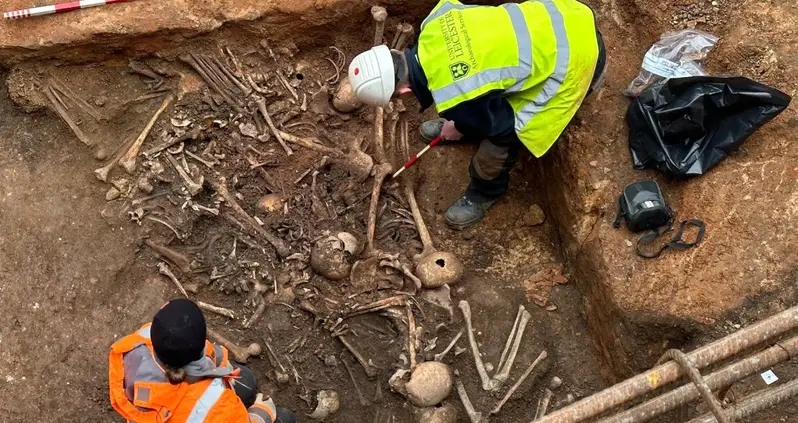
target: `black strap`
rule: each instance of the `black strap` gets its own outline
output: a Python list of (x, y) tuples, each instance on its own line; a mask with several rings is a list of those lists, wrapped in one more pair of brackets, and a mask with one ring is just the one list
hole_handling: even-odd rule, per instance
[(615, 229), (619, 229), (621, 227), (621, 223), (623, 218), (625, 214), (623, 213), (622, 206), (623, 196), (620, 196), (618, 200), (617, 211), (616, 217), (613, 226)]
[[(705, 232), (705, 225), (703, 221), (696, 219), (690, 219), (681, 222), (678, 231), (670, 241), (664, 245), (657, 251), (653, 253), (646, 253), (640, 248), (661, 236), (666, 234), (673, 230), (673, 220), (669, 223), (667, 229), (660, 233), (657, 229), (640, 237), (637, 246), (637, 254), (644, 258), (658, 258), (666, 249), (673, 249), (682, 250), (691, 248), (699, 244), (703, 239)], [(682, 238), (685, 229), (688, 225), (698, 227), (698, 233), (694, 242), (684, 242)]]

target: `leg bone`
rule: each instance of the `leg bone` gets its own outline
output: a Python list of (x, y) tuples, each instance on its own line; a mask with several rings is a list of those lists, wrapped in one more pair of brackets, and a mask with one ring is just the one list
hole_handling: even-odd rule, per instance
[(391, 165), (386, 163), (380, 163), (375, 168), (374, 182), (368, 217), (368, 236), (366, 249), (368, 254), (375, 251), (374, 244), (374, 236), (376, 231), (377, 211), (379, 204), (379, 198), (383, 183), (386, 177), (391, 174)]
[(211, 312), (227, 317), (231, 319), (235, 319), (235, 314), (232, 310), (222, 307), (217, 306), (210, 304), (205, 303), (201, 301), (197, 301), (196, 304), (203, 310)]
[(456, 344), (462, 336), (464, 332), (465, 331), (461, 329), (446, 348), (446, 349), (439, 354), (434, 355), (434, 360), (437, 361), (441, 361), (450, 351)]
[(414, 32), (413, 26), (406, 23), (402, 23), (398, 28), (399, 32), (395, 40), (395, 43), (392, 48), (398, 50), (403, 51)]
[(288, 156), (291, 156), (293, 153), (292, 149), (288, 146), (275, 126), (267, 110), (265, 100), (263, 97), (256, 97), (256, 102), (258, 109), (264, 118), (271, 131), (278, 141)]
[(339, 336), (338, 338), (341, 342), (350, 352), (354, 356), (364, 369), (366, 374), (369, 379), (374, 379), (377, 375), (378, 372), (376, 367), (369, 361), (366, 361), (364, 357), (352, 346), (344, 336)]
[(500, 360), (497, 366), (498, 370), (502, 368), (505, 362), (505, 360), (512, 344), (513, 339), (514, 339), (522, 316), (525, 309), (523, 305), (519, 305), (516, 319), (509, 335), (507, 339), (505, 347), (501, 355)]
[(498, 373), (495, 374), (493, 380), (498, 385), (497, 388), (507, 380), (512, 367), (516, 358), (522, 339), (526, 326), (531, 318), (531, 315), (524, 309), (515, 340), (506, 362), (504, 363), (504, 367), (498, 369)]
[(243, 348), (229, 340), (217, 332), (209, 328), (207, 328), (208, 337), (213, 341), (223, 346), (232, 353), (233, 358), (235, 361), (243, 364), (246, 363), (251, 356), (257, 356), (261, 354), (261, 348), (259, 344), (255, 343), (250, 344), (247, 348)]
[(57, 100), (55, 96), (55, 91), (49, 86), (43, 90), (46, 96), (59, 116), (64, 120), (79, 140), (84, 144), (91, 147), (94, 143), (86, 137), (86, 136)]
[(544, 350), (537, 358), (527, 369), (524, 373), (516, 382), (506, 394), (503, 398), (489, 414), (495, 414), (499, 413), (501, 409), (504, 405), (520, 386), (529, 376), (534, 370), (541, 361), (547, 358), (548, 353)]
[(171, 154), (167, 152), (165, 156), (170, 163), (175, 169), (183, 181), (185, 186), (189, 193), (192, 197), (201, 191), (203, 186), (204, 178), (200, 175), (200, 182), (194, 182), (185, 170), (175, 158)]
[(160, 116), (173, 100), (174, 96), (169, 95), (164, 100), (162, 104), (152, 117), (138, 137), (134, 142), (129, 149), (117, 162), (125, 169), (128, 174), (133, 174), (135, 170), (136, 158), (138, 156), (140, 149), (155, 123)]
[(463, 383), (459, 380), (457, 380), (456, 383), (458, 394), (472, 423), (483, 423), (484, 421), (482, 413), (476, 411), (468, 396)]
[(474, 336), (471, 318), (472, 316), (470, 306), (467, 301), (463, 300), (458, 305), (464, 317), (468, 339), (474, 356), (475, 364), (476, 368), (481, 380), (483, 390), (490, 391), (497, 389), (498, 384), (488, 376)]
[(252, 231), (254, 231), (266, 241), (273, 246), (280, 257), (287, 257), (291, 255), (290, 250), (287, 245), (283, 240), (267, 230), (258, 225), (252, 217), (241, 207), (227, 188), (226, 183), (226, 179), (222, 177), (219, 182), (209, 181), (210, 185), (216, 191), (244, 222)]
[(166, 276), (175, 284), (179, 291), (183, 294), (185, 298), (188, 298), (188, 294), (183, 286), (177, 278), (165, 263), (159, 261), (158, 268), (160, 273)]
[(365, 407), (370, 405), (363, 395), (359, 385), (357, 382), (353, 372), (351, 368), (346, 359), (341, 358), (341, 360), (355, 388), (356, 393), (358, 397), (360, 404)]
[(548, 410), (548, 407), (553, 396), (553, 391), (560, 387), (563, 381), (558, 377), (556, 376), (552, 378), (549, 386), (544, 390), (544, 395), (539, 404), (535, 417), (536, 420), (544, 417)]
[(371, 9), (372, 16), (376, 23), (374, 42), (375, 46), (379, 45), (383, 43), (384, 28), (385, 22), (387, 18), (387, 11), (384, 7), (375, 5)]

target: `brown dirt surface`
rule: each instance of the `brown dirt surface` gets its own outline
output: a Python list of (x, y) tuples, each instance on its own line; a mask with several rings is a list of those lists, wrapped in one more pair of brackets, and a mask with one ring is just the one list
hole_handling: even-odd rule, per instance
[[(291, 144), (295, 154), (288, 158), (249, 99), (232, 108), (178, 57), (189, 53), (221, 60), (231, 72), (252, 75), (267, 98), (267, 109), (277, 126), (294, 135), (317, 138), (326, 147), (345, 148), (353, 138), (372, 154), (373, 108), (343, 116), (330, 111), (327, 100), (337, 56), (328, 46), (340, 47), (348, 59), (369, 46), (373, 32), (368, 2), (351, 0), (270, 2), (213, 2), (200, 4), (135, 2), (0, 25), (0, 63), (11, 64), (0, 100), (0, 299), (5, 305), (0, 335), (0, 421), (20, 422), (49, 409), (48, 418), (80, 422), (121, 421), (108, 404), (106, 357), (110, 343), (148, 321), (164, 302), (181, 294), (157, 269), (165, 262), (196, 299), (235, 310), (235, 320), (208, 313), (209, 325), (243, 346), (256, 341), (275, 350), (252, 360), (262, 391), (301, 416), (312, 412), (314, 394), (323, 389), (338, 390), (342, 408), (329, 422), (382, 421), (412, 422), (414, 410), (404, 398), (389, 391), (387, 381), (396, 368), (407, 368), (405, 308), (385, 316), (371, 313), (336, 324), (336, 318), (359, 305), (414, 289), (411, 279), (380, 269), (366, 293), (347, 280), (333, 282), (315, 274), (309, 267), (311, 247), (320, 236), (346, 230), (364, 241), (372, 179), (356, 184), (335, 160), (317, 168), (323, 154)], [(678, 218), (698, 217), (707, 222), (708, 234), (700, 248), (643, 263), (632, 252), (633, 234), (611, 228), (618, 193), (626, 183), (656, 174), (631, 170), (623, 118), (628, 102), (620, 93), (637, 72), (643, 54), (659, 34), (680, 25), (709, 30), (722, 38), (707, 62), (711, 72), (741, 74), (796, 94), (796, 6), (785, 0), (735, 3), (689, 0), (653, 5), (643, 0), (592, 1), (609, 51), (609, 72), (604, 90), (589, 98), (565, 136), (542, 161), (523, 153), (508, 195), (491, 208), (485, 221), (464, 233), (447, 230), (442, 214), (468, 184), (467, 166), (476, 146), (451, 145), (433, 149), (408, 174), (415, 181), (418, 201), (437, 248), (459, 256), (467, 274), (451, 291), (452, 315), (417, 294), (411, 303), (421, 330), (420, 357), (425, 360), (442, 350), (464, 325), (456, 303), (466, 299), (471, 304), (476, 337), (485, 361), (496, 366), (520, 303), (533, 315), (508, 384), (494, 395), (482, 391), (465, 336), (445, 359), (460, 375), (475, 406), (486, 413), (544, 348), (550, 357), (504, 407), (496, 421), (527, 421), (552, 375), (564, 380), (552, 404), (559, 409), (567, 394), (585, 397), (618, 377), (651, 365), (665, 348), (690, 348), (794, 304), (796, 256), (792, 250), (798, 209), (797, 149), (789, 141), (797, 119), (794, 106), (751, 138), (742, 151), (705, 176), (684, 183), (659, 179)], [(172, 150), (178, 166), (209, 183), (193, 198), (165, 156), (139, 157), (133, 175), (116, 168), (106, 185), (93, 174), (119, 147), (136, 137), (163, 100), (161, 88), (178, 95), (155, 124), (141, 151), (194, 130), (201, 135)], [(387, 180), (379, 209), (376, 246), (409, 267), (421, 247), (398, 182)], [(223, 179), (242, 208), (290, 246), (292, 256), (280, 258), (258, 233), (223, 216), (229, 214), (246, 226), (210, 186)], [(387, 40), (402, 18), (417, 24), (435, 2), (388, 1)], [(41, 92), (53, 80), (73, 93), (55, 92), (94, 147), (81, 145)], [(348, 330), (348, 341), (381, 370), (372, 381), (329, 330)], [(270, 213), (257, 210), (258, 199), (271, 192), (281, 195), (286, 208)], [(412, 151), (422, 148), (416, 129), (424, 118), (408, 103)], [(362, 406), (342, 361), (346, 359), (369, 406)], [(130, 58), (159, 75), (155, 80), (131, 72)], [(163, 258), (143, 241), (168, 247), (183, 257)], [(250, 328), (243, 327), (262, 300), (267, 302), (263, 316)], [(299, 94), (296, 102), (275, 75), (279, 73)], [(751, 381), (734, 389), (740, 395), (762, 385)], [(546, 219), (529, 219), (532, 206), (541, 206)], [(20, 1), (0, 2), (3, 9), (30, 6)], [(285, 385), (276, 381), (281, 364), (290, 378)], [(466, 416), (455, 394), (446, 399), (459, 408), (461, 422)], [(777, 368), (780, 376), (795, 374), (794, 365)], [(119, 192), (119, 199), (105, 201), (112, 184)], [(777, 421), (785, 414), (773, 413), (759, 421)], [(148, 183), (157, 197), (145, 201)], [(402, 160), (388, 147), (395, 166)], [(211, 169), (194, 157), (214, 163)]]
[[(663, 3), (652, 9), (645, 1), (603, 2), (602, 12), (614, 18), (599, 21), (606, 39), (624, 42), (608, 41), (610, 72), (605, 88), (593, 101), (589, 101), (556, 152), (544, 160), (543, 175), (555, 178), (547, 192), (564, 240), (565, 251), (575, 268), (575, 277), (585, 288), (593, 302), (588, 309), (596, 328), (623, 327), (597, 337), (614, 372), (628, 374), (633, 367), (639, 370), (655, 360), (661, 349), (642, 356), (634, 345), (652, 329), (667, 327), (667, 331), (655, 330), (656, 337), (670, 340), (662, 348), (678, 345), (713, 325), (750, 298), (766, 292), (787, 294), (798, 259), (791, 246), (795, 243), (795, 194), (798, 189), (794, 159), (798, 151), (790, 141), (796, 117), (794, 105), (751, 137), (739, 152), (702, 177), (682, 182), (668, 180), (652, 172), (632, 172), (623, 117), (628, 103), (619, 93), (637, 73), (642, 55), (660, 33), (672, 30), (670, 17), (683, 12), (686, 3), (699, 5), (707, 2)], [(792, 95), (797, 92), (794, 35), (789, 29), (798, 16), (794, 3), (775, 1), (764, 7), (758, 2), (743, 2), (731, 7), (722, 3), (718, 10), (702, 7), (724, 18), (716, 25), (700, 24), (696, 27), (717, 34), (722, 40), (708, 58), (708, 67), (713, 74), (738, 74), (766, 83)], [(635, 234), (612, 229), (617, 197), (624, 185), (647, 177), (659, 180), (677, 219), (700, 218), (707, 223), (707, 235), (699, 248), (679, 253), (667, 253), (659, 260), (643, 261), (634, 255)], [(633, 334), (629, 339), (618, 335)]]
[[(212, 0), (200, 3), (177, 1), (156, 2), (136, 1), (102, 7), (102, 11), (64, 13), (44, 18), (7, 21), (0, 28), (0, 63), (15, 63), (30, 57), (56, 55), (63, 59), (81, 61), (100, 56), (105, 56), (118, 50), (126, 50), (134, 54), (149, 53), (180, 44), (188, 38), (215, 30), (228, 24), (260, 22), (250, 28), (263, 35), (278, 38), (287, 33), (298, 39), (304, 38), (302, 32), (292, 31), (298, 21), (306, 27), (341, 23), (349, 15), (369, 9), (366, 2), (346, 0), (306, 0), (263, 2), (249, 1)], [(24, 0), (5, 0), (0, 3), (0, 8), (6, 11), (28, 8), (33, 4)], [(106, 44), (111, 49), (104, 52), (84, 45)], [(402, 0), (387, 3), (402, 4)], [(343, 22), (349, 26), (353, 22)]]

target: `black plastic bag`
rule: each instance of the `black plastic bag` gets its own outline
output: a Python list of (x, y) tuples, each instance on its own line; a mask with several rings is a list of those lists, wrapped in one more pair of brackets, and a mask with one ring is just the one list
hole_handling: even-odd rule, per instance
[(668, 80), (665, 84), (650, 87), (634, 100), (628, 109), (626, 117), (629, 128), (629, 145), (635, 169), (653, 168), (673, 177), (690, 177), (704, 174), (738, 148), (754, 131), (779, 114), (790, 104), (791, 97), (785, 93), (743, 77), (722, 77), (701, 76)]

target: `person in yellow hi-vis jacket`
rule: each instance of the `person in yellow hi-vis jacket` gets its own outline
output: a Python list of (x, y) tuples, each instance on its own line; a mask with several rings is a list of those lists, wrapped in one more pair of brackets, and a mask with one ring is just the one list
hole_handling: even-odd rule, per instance
[(440, 136), (447, 141), (469, 140), (482, 142), (470, 165), (471, 181), (463, 196), (448, 209), (445, 220), (455, 229), (467, 228), (481, 220), (490, 206), (507, 191), (510, 174), (522, 145), (538, 158), (545, 154), (560, 136), (588, 94), (600, 85), (606, 64), (606, 52), (591, 9), (576, 0), (541, 0), (492, 6), (465, 5), (455, 0), (441, 0), (421, 25), (417, 44), (399, 52), (380, 45), (358, 55), (349, 66), (349, 79), (356, 96), (365, 103), (383, 107), (393, 98), (412, 93), (420, 103), (422, 111), (434, 104), (442, 119), (425, 122), (421, 128), (421, 136), (428, 141)]

